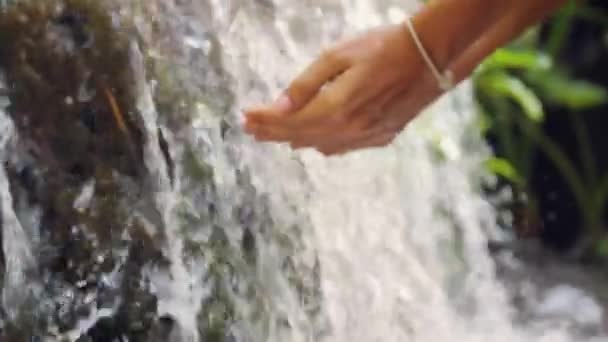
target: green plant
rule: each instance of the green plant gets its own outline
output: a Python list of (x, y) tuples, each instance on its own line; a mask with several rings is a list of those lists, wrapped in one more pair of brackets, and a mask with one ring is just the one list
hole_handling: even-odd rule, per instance
[[(531, 189), (530, 182), (533, 163), (538, 153), (542, 153), (553, 163), (574, 196), (583, 221), (585, 248), (593, 247), (595, 253), (608, 257), (608, 244), (602, 224), (602, 219), (608, 198), (608, 173), (602, 174), (596, 164), (586, 126), (582, 116), (584, 111), (608, 103), (608, 91), (602, 87), (584, 80), (574, 79), (566, 66), (559, 63), (559, 56), (574, 17), (582, 17), (608, 27), (608, 19), (597, 15), (587, 7), (570, 2), (553, 20), (548, 38), (541, 47), (538, 27), (533, 29), (516, 42), (495, 52), (479, 67), (474, 76), (475, 91), (482, 114), (484, 133), (496, 137), (496, 157), (486, 161), (488, 169), (507, 181), (518, 195), (523, 195), (528, 199), (525, 205), (528, 215), (538, 216), (535, 195)], [(578, 166), (554, 140), (543, 131), (543, 124), (548, 106), (558, 107), (567, 112), (579, 151), (582, 167)]]

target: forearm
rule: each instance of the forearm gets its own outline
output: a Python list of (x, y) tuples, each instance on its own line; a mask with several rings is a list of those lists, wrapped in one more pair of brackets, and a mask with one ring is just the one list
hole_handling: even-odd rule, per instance
[(494, 23), (473, 43), (459, 56), (453, 59), (451, 63), (445, 66), (455, 74), (455, 81), (458, 82), (468, 77), (481, 62), (498, 48), (505, 45), (521, 34), (528, 26), (532, 25), (542, 19), (540, 11), (524, 13), (517, 11), (512, 11), (507, 13)]
[[(413, 23), (421, 38), (422, 42), (439, 68), (444, 69), (455, 59), (465, 54), (470, 54), (469, 61), (480, 60), (495, 49), (507, 43), (516, 37), (527, 28), (539, 22), (564, 4), (568, 0), (435, 0), (430, 3), (413, 18)], [(471, 47), (476, 41), (479, 46)]]

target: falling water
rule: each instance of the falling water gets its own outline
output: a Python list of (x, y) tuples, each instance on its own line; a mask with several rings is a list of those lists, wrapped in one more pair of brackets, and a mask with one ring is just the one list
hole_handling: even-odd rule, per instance
[[(130, 268), (131, 249), (112, 247), (119, 264), (102, 274), (98, 282), (120, 294), (109, 304), (101, 305), (102, 289), (89, 294), (90, 310), (62, 329), (45, 327), (49, 342), (65, 338), (82, 341), (108, 341), (91, 334), (104, 318), (118, 315), (131, 298), (120, 292), (132, 271), (141, 275), (137, 280), (155, 299), (153, 332), (135, 341), (235, 341), (239, 342), (360, 341), (548, 341), (581, 341), (569, 319), (540, 318), (534, 323), (522, 322), (506, 285), (496, 278), (496, 266), (487, 249), (488, 240), (501, 238), (493, 207), (481, 193), (481, 184), (492, 179), (480, 167), (490, 152), (477, 132), (469, 83), (427, 109), (389, 147), (326, 158), (313, 151), (294, 152), (281, 145), (257, 143), (240, 131), (242, 107), (273, 98), (302, 67), (336, 39), (352, 36), (368, 28), (397, 21), (417, 8), (415, 1), (391, 0), (203, 0), (163, 0), (144, 2), (130, 0), (115, 9), (133, 21), (141, 39), (131, 44), (139, 128), (143, 131), (145, 174), (142, 199), (135, 204), (124, 202), (132, 214), (129, 221), (143, 225), (164, 258), (164, 262), (141, 262)], [(35, 252), (41, 246), (36, 209), (15, 204), (3, 172), (0, 176), (4, 262), (3, 312), (16, 314), (28, 296), (53, 303), (76, 296), (74, 287), (63, 284), (64, 293), (52, 298), (37, 286), (26, 286), (27, 270), (36, 267)], [(187, 107), (189, 119), (178, 119), (176, 113), (160, 106), (156, 98), (167, 81), (158, 70), (144, 70), (144, 58), (167, 66), (175, 89), (196, 103)], [(0, 150), (11, 144), (5, 137), (17, 138), (8, 118), (1, 118)], [(87, 206), (95, 196), (89, 182), (83, 186), (79, 203)], [(14, 146), (3, 153), (13, 159), (20, 149)], [(42, 284), (42, 278), (32, 276), (30, 282)], [(171, 322), (166, 333), (159, 322)], [(114, 335), (109, 341), (124, 341)], [(544, 304), (550, 314), (552, 304)]]

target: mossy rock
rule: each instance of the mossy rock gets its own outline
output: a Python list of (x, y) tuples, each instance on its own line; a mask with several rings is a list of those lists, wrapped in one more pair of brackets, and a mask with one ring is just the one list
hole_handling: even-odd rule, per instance
[(21, 136), (32, 143), (34, 154), (49, 164), (49, 168), (63, 171), (65, 175), (79, 181), (95, 176), (99, 167), (109, 167), (127, 175), (136, 176), (142, 163), (142, 136), (133, 119), (134, 107), (134, 76), (130, 67), (129, 45), (130, 41), (127, 30), (115, 24), (110, 11), (96, 0), (60, 0), (42, 1), (29, 0), (20, 2), (0, 12), (0, 67), (4, 71), (8, 85), (10, 102), (9, 113), (16, 123)]
[[(113, 318), (117, 336), (127, 336), (134, 341), (148, 329), (156, 322), (156, 299), (146, 286), (141, 271), (145, 263), (162, 259), (157, 243), (131, 215), (133, 203), (137, 202), (144, 184), (143, 133), (137, 124), (136, 89), (137, 82), (130, 53), (134, 36), (126, 24), (116, 20), (108, 2), (95, 0), (24, 0), (0, 10), (0, 67), (7, 85), (10, 102), (7, 112), (15, 123), (19, 144), (27, 147), (20, 150), (19, 162), (5, 163), (15, 203), (22, 201), (41, 209), (42, 215), (37, 229), (42, 243), (34, 253), (38, 256), (37, 280), (42, 286), (39, 303), (35, 304), (15, 322), (3, 322), (9, 329), (0, 329), (0, 338), (22, 341), (21, 333), (31, 337), (64, 332), (75, 327), (77, 320), (87, 315), (93, 298), (96, 305), (113, 302), (119, 297), (125, 300)], [(125, 274), (116, 288), (108, 288), (102, 281), (103, 276), (117, 270)], [(74, 206), (88, 186), (92, 193), (83, 208)], [(68, 302), (65, 298), (66, 291), (72, 294)], [(124, 187), (125, 182), (136, 186)]]
[[(0, 14), (0, 68), (4, 73), (9, 90), (10, 106), (7, 111), (16, 124), (20, 143), (30, 147), (27, 152), (33, 157), (32, 162), (9, 170), (12, 188), (23, 187), (30, 198), (43, 208), (42, 226), (44, 230), (41, 234), (64, 251), (77, 236), (83, 236), (74, 247), (67, 248), (78, 258), (92, 257), (96, 248), (111, 248), (123, 235), (128, 215), (123, 204), (129, 195), (118, 183), (119, 178), (125, 176), (137, 180), (143, 173), (142, 133), (135, 123), (135, 79), (129, 53), (131, 37), (126, 26), (115, 23), (111, 10), (97, 0), (54, 0), (46, 1), (24, 0), (6, 8)], [(80, 210), (73, 206), (87, 182), (93, 182), (93, 195), (87, 208)], [(64, 268), (63, 262), (56, 267)]]

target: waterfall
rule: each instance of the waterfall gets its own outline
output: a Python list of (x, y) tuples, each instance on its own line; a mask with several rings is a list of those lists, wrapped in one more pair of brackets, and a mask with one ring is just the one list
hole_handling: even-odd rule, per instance
[[(527, 323), (513, 300), (513, 286), (498, 279), (496, 262), (487, 249), (489, 240), (505, 238), (496, 224), (496, 211), (480, 189), (493, 178), (481, 166), (491, 153), (476, 128), (471, 86), (467, 81), (424, 111), (390, 146), (327, 158), (313, 151), (293, 151), (280, 144), (260, 144), (241, 131), (242, 107), (270, 100), (327, 45), (375, 26), (398, 21), (421, 5), (415, 0), (197, 0), (107, 1), (110, 27), (128, 21), (133, 27), (128, 43), (110, 52), (128, 58), (120, 72), (110, 64), (108, 80), (129, 85), (128, 91), (114, 91), (126, 120), (125, 130), (100, 126), (103, 134), (123, 142), (114, 150), (136, 159), (95, 159), (89, 162), (96, 169), (79, 179), (54, 183), (31, 170), (63, 174), (64, 155), (29, 135), (15, 112), (0, 117), (0, 151), (8, 171), (0, 172), (3, 272), (0, 337), (18, 342), (36, 337), (44, 341), (163, 341), (186, 342), (227, 341), (243, 342), (452, 341), (558, 342), (606, 340), (584, 330), (589, 320), (601, 325), (601, 308), (584, 293), (566, 289), (586, 304), (578, 310), (590, 319), (577, 322), (554, 316), (556, 301), (539, 304), (539, 317)], [(121, 114), (92, 88), (81, 100), (109, 117)], [(72, 200), (65, 222), (54, 217), (64, 213), (54, 199), (63, 196)], [(110, 165), (109, 175), (97, 169), (106, 162)], [(65, 235), (52, 231), (68, 223)], [(91, 138), (98, 151), (105, 144)], [(105, 66), (91, 70), (108, 73)]]

